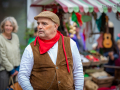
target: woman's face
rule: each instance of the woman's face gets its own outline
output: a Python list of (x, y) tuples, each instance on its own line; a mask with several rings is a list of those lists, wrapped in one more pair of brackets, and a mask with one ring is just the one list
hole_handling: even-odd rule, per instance
[(11, 34), (13, 30), (13, 27), (10, 21), (6, 21), (5, 26), (4, 24), (4, 28), (5, 32), (3, 33), (10, 34)]

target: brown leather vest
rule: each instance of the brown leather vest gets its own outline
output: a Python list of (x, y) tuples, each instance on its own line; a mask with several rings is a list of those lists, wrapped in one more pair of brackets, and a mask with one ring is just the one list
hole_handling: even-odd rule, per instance
[(33, 42), (30, 44), (32, 48), (34, 59), (34, 63), (30, 78), (31, 85), (33, 86), (34, 90), (74, 90), (73, 79), (73, 72), (72, 74), (73, 66), (73, 62), (71, 50), (70, 45), (70, 38), (68, 37), (64, 37), (64, 43), (66, 52), (69, 65), (70, 73), (68, 73), (65, 57), (63, 50), (62, 43), (62, 39), (61, 36), (58, 42), (58, 49), (56, 65), (53, 63), (48, 53), (42, 54), (40, 54), (39, 49), (39, 45), (37, 41), (36, 46), (34, 46), (34, 42)]

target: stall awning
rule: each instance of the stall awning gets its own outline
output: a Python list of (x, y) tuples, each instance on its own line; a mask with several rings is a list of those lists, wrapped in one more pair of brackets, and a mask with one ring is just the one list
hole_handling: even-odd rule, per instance
[(70, 12), (70, 13), (74, 11), (75, 12), (80, 12), (78, 11), (83, 12), (87, 12), (85, 13), (90, 12), (96, 11), (94, 12), (99, 12), (103, 13), (103, 12), (105, 13), (113, 11), (114, 13), (119, 12), (120, 12), (120, 0), (37, 0), (35, 1), (31, 4), (31, 7), (46, 5), (52, 5), (57, 3), (60, 4), (61, 7), (63, 8), (64, 12)]

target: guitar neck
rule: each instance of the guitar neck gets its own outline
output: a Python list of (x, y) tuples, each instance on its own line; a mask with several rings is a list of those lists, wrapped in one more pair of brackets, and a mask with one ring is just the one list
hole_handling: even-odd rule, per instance
[(109, 18), (108, 20), (108, 16), (105, 16), (106, 20), (106, 32), (109, 33), (108, 22)]

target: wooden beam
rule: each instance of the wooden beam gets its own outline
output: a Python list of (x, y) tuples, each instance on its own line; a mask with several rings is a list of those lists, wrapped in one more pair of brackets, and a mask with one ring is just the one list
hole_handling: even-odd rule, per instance
[(98, 34), (103, 34), (103, 32), (97, 32), (95, 33), (91, 33), (91, 35)]
[(120, 66), (114, 66), (108, 65), (104, 65), (105, 68), (109, 68), (120, 69)]

